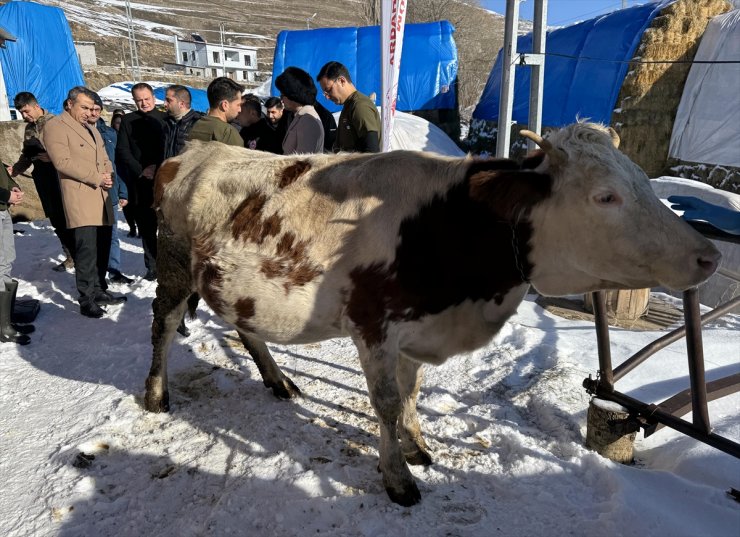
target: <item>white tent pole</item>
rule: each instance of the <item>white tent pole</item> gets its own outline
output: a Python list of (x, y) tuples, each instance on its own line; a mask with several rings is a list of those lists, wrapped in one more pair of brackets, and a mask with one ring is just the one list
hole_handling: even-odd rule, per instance
[(514, 63), (517, 53), (516, 31), (519, 19), (519, 0), (507, 0), (505, 19), (505, 29), (502, 59), (502, 71), (501, 90), (499, 102), (499, 113), (496, 152), (498, 158), (508, 157), (509, 153), (511, 124), (514, 90)]

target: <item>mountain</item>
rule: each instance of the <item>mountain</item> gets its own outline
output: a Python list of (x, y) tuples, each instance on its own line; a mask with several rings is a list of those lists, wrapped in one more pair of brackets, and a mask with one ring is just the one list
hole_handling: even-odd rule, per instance
[[(163, 63), (175, 61), (173, 38), (176, 34), (184, 39), (197, 32), (208, 42), (221, 42), (220, 26), (224, 25), (224, 41), (257, 47), (260, 76), (263, 80), (271, 75), (276, 36), (282, 30), (328, 27), (361, 26), (371, 19), (372, 0), (213, 0), (206, 2), (191, 0), (147, 0), (130, 3), (131, 23), (138, 46), (139, 63), (142, 67), (161, 68)], [(455, 25), (459, 59), (459, 89), (461, 109), (468, 108), (476, 102), (484, 86), (496, 55), (503, 42), (503, 17), (472, 4), (454, 0), (415, 0), (410, 4), (407, 22), (421, 22), (446, 18)], [(59, 7), (64, 10), (75, 40), (95, 42), (99, 67), (85, 74), (88, 84), (95, 89), (112, 81), (130, 79), (130, 74), (122, 67), (130, 65), (128, 42), (128, 18), (126, 14), (126, 3), (120, 0), (79, 0), (61, 1), (47, 0), (40, 3)], [(208, 79), (188, 80), (188, 84), (204, 87)]]

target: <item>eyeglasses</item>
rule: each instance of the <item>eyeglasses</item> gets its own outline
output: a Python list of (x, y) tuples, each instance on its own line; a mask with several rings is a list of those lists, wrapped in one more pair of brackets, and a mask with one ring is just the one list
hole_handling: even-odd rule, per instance
[(327, 89), (322, 89), (322, 92), (325, 97), (329, 97), (330, 94), (333, 89), (333, 88), (336, 83), (336, 81), (333, 81), (332, 85), (326, 88)]

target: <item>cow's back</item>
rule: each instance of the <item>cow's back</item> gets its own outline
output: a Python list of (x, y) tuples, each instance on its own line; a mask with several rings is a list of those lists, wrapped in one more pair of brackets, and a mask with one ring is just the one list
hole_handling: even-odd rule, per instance
[(195, 283), (200, 293), (219, 316), (269, 341), (309, 341), (341, 334), (341, 315), (351, 271), (359, 266), (390, 265), (395, 255), (401, 222), (437, 196), (443, 196), (452, 184), (462, 180), (464, 160), (442, 158), (415, 152), (398, 152), (388, 155), (362, 155), (358, 154), (278, 156), (215, 144), (192, 144), (184, 154), (166, 162), (157, 178), (158, 204), (164, 223), (175, 236), (190, 243)]

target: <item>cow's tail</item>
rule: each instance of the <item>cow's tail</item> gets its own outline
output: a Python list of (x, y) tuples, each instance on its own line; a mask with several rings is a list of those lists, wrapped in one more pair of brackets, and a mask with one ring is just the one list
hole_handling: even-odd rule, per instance
[(167, 159), (159, 168), (155, 177), (153, 206), (151, 207), (156, 210), (160, 207), (165, 191), (166, 186), (175, 179), (180, 166), (179, 162), (173, 159)]

